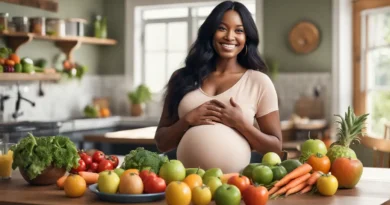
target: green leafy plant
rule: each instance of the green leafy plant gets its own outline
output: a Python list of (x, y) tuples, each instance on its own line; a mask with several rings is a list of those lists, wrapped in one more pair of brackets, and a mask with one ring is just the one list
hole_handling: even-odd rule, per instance
[(13, 152), (13, 162), (12, 167), (14, 170), (18, 167), (26, 172), (28, 176), (31, 180), (35, 178), (42, 173), (45, 169), (51, 165), (60, 168), (64, 168), (68, 171), (72, 168), (78, 165), (79, 156), (75, 145), (68, 137), (60, 136), (36, 137), (29, 133), (29, 134), (18, 143), (10, 148)]
[(131, 92), (128, 93), (128, 97), (132, 104), (139, 104), (144, 103), (150, 100), (152, 95), (149, 89), (146, 85), (140, 84), (135, 91)]

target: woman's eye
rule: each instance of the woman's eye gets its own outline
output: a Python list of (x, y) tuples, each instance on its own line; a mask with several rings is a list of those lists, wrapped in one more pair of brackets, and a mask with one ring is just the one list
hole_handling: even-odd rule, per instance
[(225, 28), (221, 26), (217, 28), (220, 30), (225, 30)]
[(243, 29), (237, 29), (236, 32), (242, 33), (243, 31), (244, 33)]

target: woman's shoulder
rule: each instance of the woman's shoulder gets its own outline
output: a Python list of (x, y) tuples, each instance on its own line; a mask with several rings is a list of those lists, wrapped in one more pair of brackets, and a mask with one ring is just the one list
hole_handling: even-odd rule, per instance
[(260, 71), (251, 69), (249, 71), (249, 80), (255, 84), (261, 85), (268, 84), (273, 84), (273, 83), (270, 77), (266, 74)]

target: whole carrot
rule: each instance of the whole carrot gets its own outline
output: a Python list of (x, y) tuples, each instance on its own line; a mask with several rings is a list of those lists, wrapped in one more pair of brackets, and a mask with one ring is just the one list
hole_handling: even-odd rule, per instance
[(285, 192), (286, 194), (287, 189), (285, 187), (281, 187), (280, 189), (271, 196), (271, 198), (274, 198), (284, 194)]
[(321, 177), (322, 173), (318, 171), (314, 172), (313, 172), (310, 177), (307, 181), (307, 184), (310, 185), (314, 185), (319, 178)]
[(308, 185), (304, 182), (300, 183), (300, 184), (289, 189), (287, 191), (285, 196), (287, 196), (298, 192), (299, 191), (300, 191), (306, 187)]
[(306, 181), (310, 178), (311, 174), (310, 173), (306, 173), (306, 174), (294, 179), (288, 183), (285, 187), (287, 188), (285, 189), (290, 189), (302, 183), (308, 184), (307, 183)]
[(310, 185), (307, 185), (306, 187), (301, 190), (300, 194), (303, 194), (308, 192), (313, 189), (311, 188), (314, 186)]
[(310, 165), (306, 163), (304, 164), (303, 164), (298, 167), (291, 172), (284, 176), (281, 180), (277, 182), (274, 186), (279, 187), (283, 186), (290, 182), (292, 180), (299, 177), (304, 175), (310, 172), (312, 169), (311, 165)]
[(280, 187), (275, 187), (275, 186), (269, 190), (268, 194), (271, 195), (280, 189)]

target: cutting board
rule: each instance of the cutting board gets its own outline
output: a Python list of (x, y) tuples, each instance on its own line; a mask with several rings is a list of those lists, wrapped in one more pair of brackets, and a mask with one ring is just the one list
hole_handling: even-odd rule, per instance
[(157, 128), (157, 126), (151, 126), (153, 127), (138, 128), (140, 129), (123, 130), (114, 132), (110, 132), (105, 134), (105, 137), (110, 138), (120, 138), (139, 139), (153, 139), (155, 135)]

